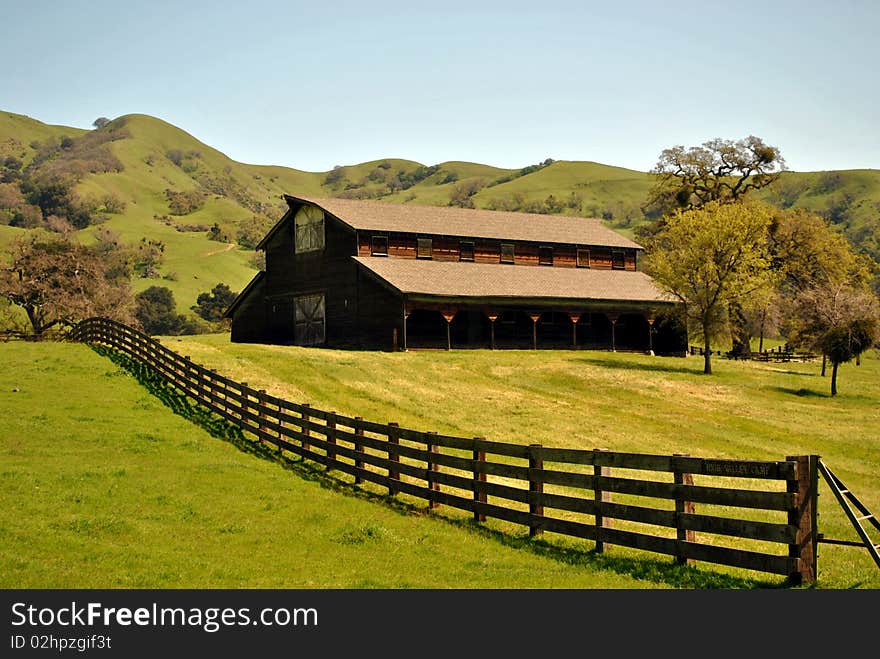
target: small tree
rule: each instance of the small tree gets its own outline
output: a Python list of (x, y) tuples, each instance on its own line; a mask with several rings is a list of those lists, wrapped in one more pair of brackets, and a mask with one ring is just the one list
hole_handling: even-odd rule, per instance
[(104, 128), (106, 126), (112, 121), (105, 117), (99, 117), (93, 122), (93, 126), (98, 129)]
[(219, 283), (209, 292), (205, 292), (198, 295), (196, 305), (192, 308), (199, 316), (208, 321), (213, 322), (219, 322), (223, 321), (223, 317), (226, 310), (237, 297), (237, 293), (233, 292), (227, 284)]
[(880, 305), (876, 296), (865, 287), (860, 287), (845, 282), (821, 284), (800, 292), (791, 310), (798, 322), (797, 329), (793, 334), (795, 342), (811, 346), (821, 351), (832, 364), (831, 395), (837, 396), (837, 377), (839, 365), (857, 358), (877, 341), (880, 327)]
[(711, 349), (713, 339), (718, 337), (727, 326), (729, 306), (769, 287), (772, 282), (766, 239), (772, 215), (765, 206), (746, 204), (723, 204), (712, 202), (701, 209), (678, 211), (669, 217), (663, 229), (649, 242), (645, 268), (662, 288), (682, 303), (688, 325), (702, 336), (705, 351), (704, 373), (711, 374)]
[(176, 305), (172, 291), (166, 287), (151, 286), (135, 296), (135, 316), (145, 332), (152, 335), (154, 334), (171, 335), (195, 333), (198, 329), (195, 323), (184, 315), (176, 313)]

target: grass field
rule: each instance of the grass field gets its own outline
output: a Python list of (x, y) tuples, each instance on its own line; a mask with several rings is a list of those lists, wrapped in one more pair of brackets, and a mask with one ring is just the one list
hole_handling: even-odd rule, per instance
[[(304, 463), (282, 465), (258, 455), (221, 425), (185, 407), (177, 416), (117, 365), (84, 346), (9, 344), (0, 347), (6, 368), (0, 374), (0, 434), (4, 455), (1, 566), (4, 586), (169, 587), (401, 587), (746, 588), (779, 586), (779, 578), (701, 564), (697, 569), (672, 567), (669, 559), (612, 546), (604, 556), (592, 553), (589, 541), (528, 540), (524, 532), (489, 523), (482, 529), (443, 514), (432, 515), (323, 477)], [(593, 352), (476, 351), (377, 353), (229, 344), (227, 335), (163, 338), (164, 344), (226, 374), (297, 402), (419, 429), (524, 443), (658, 453), (688, 452), (695, 456), (777, 459), (793, 454), (818, 453), (874, 512), (880, 509), (880, 359), (875, 355), (841, 368), (840, 395), (832, 400), (817, 365), (717, 361), (715, 377), (702, 376), (700, 360)], [(879, 588), (880, 574), (864, 549), (821, 545), (819, 565), (819, 588)], [(824, 484), (820, 485), (820, 530), (831, 538), (856, 538)]]

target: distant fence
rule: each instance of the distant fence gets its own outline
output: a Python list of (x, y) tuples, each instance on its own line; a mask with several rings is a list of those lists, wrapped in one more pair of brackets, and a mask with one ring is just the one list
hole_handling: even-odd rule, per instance
[[(262, 442), (354, 477), (355, 483), (370, 482), (387, 489), (388, 495), (405, 494), (425, 500), (430, 509), (443, 505), (472, 513), (477, 522), (489, 517), (528, 527), (530, 535), (551, 532), (593, 541), (598, 552), (613, 544), (673, 556), (680, 564), (701, 561), (786, 576), (792, 583), (813, 582), (816, 577), (816, 540), (817, 456), (791, 456), (780, 462), (698, 458), (680, 454), (669, 456), (549, 447), (443, 435), (368, 421), (287, 401), (221, 375), (178, 354), (148, 336), (115, 321), (95, 317), (82, 322), (71, 331), (72, 340), (105, 344), (142, 362), (175, 387)], [(706, 507), (708, 514), (696, 514), (696, 503)]]

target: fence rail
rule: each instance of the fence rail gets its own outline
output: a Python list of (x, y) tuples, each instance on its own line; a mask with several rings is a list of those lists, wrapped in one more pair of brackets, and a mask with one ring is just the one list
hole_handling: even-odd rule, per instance
[[(593, 541), (598, 552), (611, 544), (673, 556), (680, 564), (701, 561), (786, 576), (794, 584), (816, 580), (816, 497), (818, 456), (790, 456), (781, 461), (709, 459), (680, 454), (670, 456), (548, 447), (443, 435), (348, 416), (279, 398), (201, 366), (140, 332), (109, 319), (95, 318), (83, 321), (70, 332), (73, 340), (107, 345), (145, 364), (170, 384), (263, 443), (354, 477), (355, 483), (369, 482), (386, 489), (390, 495), (406, 494), (426, 501), (429, 508), (448, 506), (471, 513), (478, 522), (490, 517), (528, 527), (530, 535), (551, 532)], [(696, 503), (709, 508), (697, 514)]]

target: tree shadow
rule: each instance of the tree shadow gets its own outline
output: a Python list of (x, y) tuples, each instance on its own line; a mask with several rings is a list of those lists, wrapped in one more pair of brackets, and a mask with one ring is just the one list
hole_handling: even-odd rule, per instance
[[(601, 359), (588, 357), (576, 357), (575, 361), (586, 363), (595, 366), (609, 368), (618, 368), (624, 370), (637, 370), (655, 372), (675, 373), (695, 375), (702, 375), (702, 360), (698, 367), (691, 368), (684, 366), (677, 366), (664, 362), (650, 363), (632, 362), (611, 357)], [(654, 359), (677, 359), (671, 358), (657, 357)]]
[(788, 395), (792, 395), (800, 397), (831, 398), (830, 394), (819, 392), (811, 389), (801, 388), (798, 389), (786, 387), (770, 387), (769, 390)]
[(570, 565), (612, 572), (639, 580), (684, 589), (777, 589), (790, 587), (786, 582), (776, 583), (759, 579), (749, 579), (655, 559), (610, 556), (585, 547), (568, 546), (538, 537), (508, 533), (490, 528), (471, 519), (451, 518), (437, 511), (405, 501), (397, 497), (368, 490), (352, 481), (342, 480), (340, 472), (329, 471), (320, 465), (300, 457), (293, 457), (247, 436), (239, 427), (216, 415), (174, 387), (155, 371), (125, 354), (104, 346), (90, 345), (92, 349), (128, 372), (153, 395), (174, 412), (208, 432), (213, 437), (228, 442), (247, 454), (275, 463), (298, 476), (331, 491), (381, 505), (402, 515), (427, 516), (434, 520), (493, 540), (504, 546), (514, 548)]

